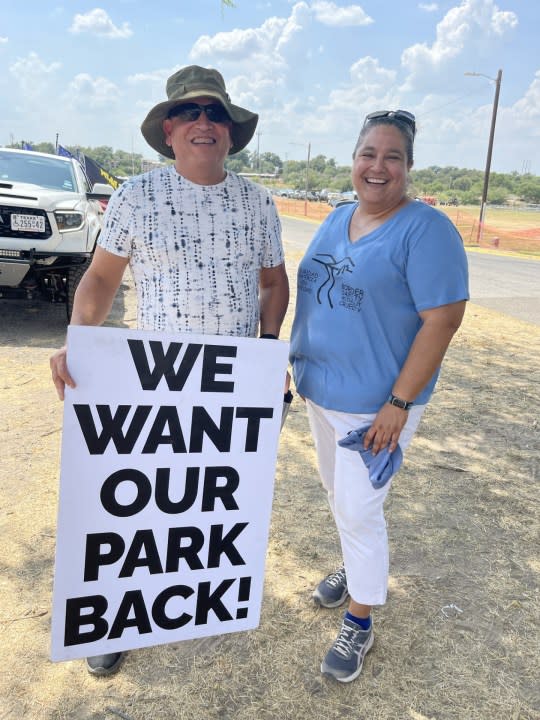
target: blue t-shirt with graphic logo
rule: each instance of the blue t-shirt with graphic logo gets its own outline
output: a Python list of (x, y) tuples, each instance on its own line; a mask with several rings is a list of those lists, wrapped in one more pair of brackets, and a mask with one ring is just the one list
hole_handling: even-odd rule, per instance
[[(443, 213), (421, 202), (410, 202), (378, 228), (355, 242), (349, 241), (349, 226), (356, 204), (342, 206), (331, 213), (316, 233), (298, 269), (296, 313), (291, 334), (291, 362), (298, 392), (324, 408), (353, 413), (375, 413), (384, 404), (405, 361), (415, 337), (422, 323), (418, 312), (468, 299), (468, 267), (462, 239), (452, 223)], [(439, 373), (438, 369), (415, 400), (415, 404), (425, 404), (431, 395)]]

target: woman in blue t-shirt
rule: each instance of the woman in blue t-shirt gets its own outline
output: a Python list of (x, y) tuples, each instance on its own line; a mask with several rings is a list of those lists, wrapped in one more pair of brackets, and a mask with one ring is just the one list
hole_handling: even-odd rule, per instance
[(353, 154), (352, 180), (359, 202), (339, 207), (321, 224), (298, 269), (296, 312), (291, 335), (291, 359), (297, 391), (306, 399), (308, 415), (317, 451), (319, 470), (339, 533), (345, 565), (322, 580), (312, 597), (324, 607), (338, 607), (350, 596), (349, 606), (336, 640), (321, 664), (321, 671), (345, 683), (360, 675), (364, 656), (374, 643), (370, 609), (386, 601), (388, 578), (388, 544), (383, 505), (403, 453), (410, 442), (435, 385), (443, 357), (462, 320), (468, 295), (467, 261), (460, 235), (445, 214), (406, 195), (408, 173), (412, 166), (416, 126), (413, 114), (402, 110), (373, 112), (365, 120)]

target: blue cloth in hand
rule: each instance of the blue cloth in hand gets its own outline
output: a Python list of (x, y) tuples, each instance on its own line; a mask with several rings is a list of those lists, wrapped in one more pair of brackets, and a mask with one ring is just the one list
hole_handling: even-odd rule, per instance
[(382, 488), (399, 469), (403, 460), (403, 454), (399, 444), (391, 454), (387, 447), (379, 451), (377, 455), (373, 455), (372, 451), (369, 447), (366, 451), (363, 444), (365, 435), (371, 425), (365, 425), (355, 430), (351, 431), (343, 438), (338, 441), (338, 445), (349, 450), (358, 451), (369, 472), (369, 476), (372, 486), (376, 489)]

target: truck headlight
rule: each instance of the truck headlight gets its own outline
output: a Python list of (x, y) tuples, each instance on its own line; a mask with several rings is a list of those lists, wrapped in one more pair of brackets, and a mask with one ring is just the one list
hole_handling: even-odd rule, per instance
[(67, 211), (58, 211), (60, 210), (54, 212), (57, 225), (60, 232), (80, 230), (84, 223), (84, 216), (81, 212)]

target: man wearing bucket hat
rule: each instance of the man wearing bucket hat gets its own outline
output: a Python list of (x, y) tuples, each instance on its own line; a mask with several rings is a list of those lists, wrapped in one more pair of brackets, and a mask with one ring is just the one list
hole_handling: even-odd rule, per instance
[[(177, 71), (167, 80), (167, 100), (155, 105), (140, 126), (144, 137), (154, 150), (175, 162), (129, 179), (110, 197), (102, 231), (91, 264), (77, 289), (71, 323), (78, 325), (99, 325), (106, 319), (128, 263), (132, 273), (137, 294), (139, 329), (251, 337), (277, 338), (288, 304), (289, 294), (279, 219), (270, 193), (259, 185), (224, 169), (226, 156), (239, 152), (252, 140), (259, 116), (231, 102), (220, 72), (193, 65)], [(76, 386), (67, 368), (65, 345), (50, 358), (51, 372), (60, 399), (64, 398), (65, 385)], [(86, 659), (89, 672), (98, 676), (110, 675), (119, 668), (124, 653), (113, 653)]]
[(169, 137), (169, 130), (164, 130), (163, 121), (174, 116), (175, 108), (183, 106), (183, 112), (194, 112), (192, 106), (198, 107), (193, 101), (202, 96), (212, 101), (218, 100), (218, 106), (213, 102), (206, 103), (222, 114), (225, 111), (223, 120), (216, 120), (217, 124), (224, 122), (230, 127), (230, 148), (227, 154), (234, 154), (246, 147), (254, 135), (258, 120), (258, 115), (232, 103), (226, 91), (223, 78), (217, 70), (207, 69), (197, 66), (190, 66), (175, 73), (168, 79), (166, 88), (168, 99), (156, 105), (148, 114), (141, 126), (142, 133), (149, 145), (162, 155), (172, 159), (176, 159)]

